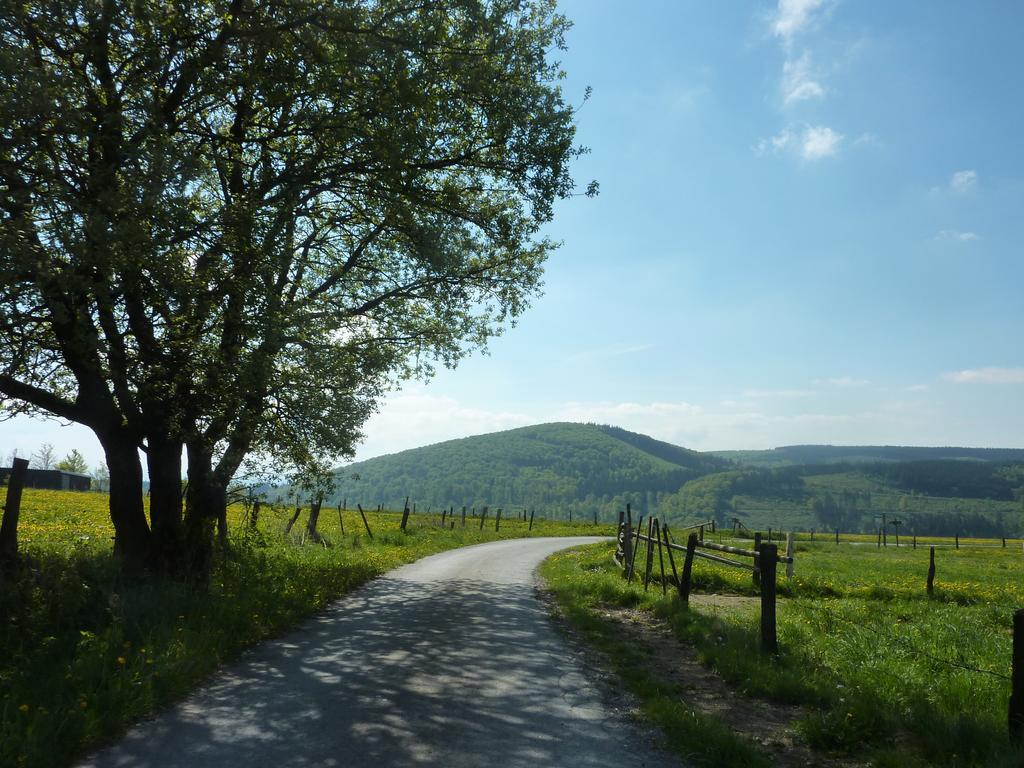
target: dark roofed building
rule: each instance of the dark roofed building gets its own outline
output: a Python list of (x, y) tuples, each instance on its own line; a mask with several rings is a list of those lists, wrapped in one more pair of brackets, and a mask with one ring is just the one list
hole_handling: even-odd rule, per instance
[[(59, 470), (30, 469), (26, 471), (25, 488), (60, 490), (87, 491), (91, 490), (91, 477), (86, 474), (76, 473)], [(0, 482), (6, 484), (11, 473), (11, 467), (0, 468)]]

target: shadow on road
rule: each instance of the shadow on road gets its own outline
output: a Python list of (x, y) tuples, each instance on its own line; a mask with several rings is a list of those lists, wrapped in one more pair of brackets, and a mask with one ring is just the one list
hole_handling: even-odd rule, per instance
[(291, 635), (249, 653), (189, 700), (132, 731), (121, 744), (94, 757), (89, 766), (301, 766), (487, 766), (581, 765), (612, 768), (646, 764), (617, 718), (610, 719), (586, 671), (568, 652), (535, 599), (531, 585), (467, 580), (421, 581), (386, 576), (351, 595)]

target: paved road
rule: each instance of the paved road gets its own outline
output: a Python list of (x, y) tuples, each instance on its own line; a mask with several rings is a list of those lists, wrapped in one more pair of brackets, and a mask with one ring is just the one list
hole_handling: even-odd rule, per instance
[(448, 768), (567, 766), (614, 768), (677, 766), (678, 762), (650, 745), (649, 740), (605, 707), (592, 670), (587, 669), (554, 628), (534, 594), (534, 569), (547, 554), (595, 538), (539, 538), (495, 542), (442, 553), (399, 568), (359, 589), (289, 635), (254, 649), (185, 701), (134, 728), (119, 744), (89, 758), (81, 768), (166, 768), (331, 766), (389, 768), (444, 766)]

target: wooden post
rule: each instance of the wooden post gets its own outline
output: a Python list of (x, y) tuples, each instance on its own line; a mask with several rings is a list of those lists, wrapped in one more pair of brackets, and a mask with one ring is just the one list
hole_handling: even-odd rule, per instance
[(883, 529), (879, 528), (877, 534), (877, 548), (881, 549), (882, 543), (882, 530)]
[(1013, 619), (1013, 632), (1011, 686), (1011, 694), (1009, 700), (1009, 714), (1008, 719), (1010, 740), (1015, 744), (1020, 744), (1024, 737), (1024, 609), (1019, 609), (1014, 612)]
[(485, 519), (487, 514), (488, 508), (486, 505), (482, 510), (480, 518), (479, 530), (482, 531)]
[(500, 508), (496, 511), (495, 526), (495, 532), (499, 531), (501, 515), (502, 515), (502, 509)]
[(959, 549), (959, 537), (957, 533), (955, 536), (955, 547), (958, 551)]
[(369, 525), (365, 514), (360, 504), (357, 504), (357, 508), (360, 514), (368, 535), (371, 540), (373, 539), (373, 535)]
[[(635, 535), (631, 540), (632, 553), (631, 553), (629, 573), (627, 575), (627, 580), (631, 581), (635, 572), (635, 560), (640, 547), (640, 541), (643, 519), (643, 515), (641, 515), (637, 523)], [(629, 508), (627, 506), (627, 516), (629, 512)]]
[(761, 628), (762, 650), (773, 654), (778, 652), (776, 625), (776, 581), (777, 559), (777, 545), (769, 543), (762, 545), (760, 552), (761, 588)]
[(914, 534), (913, 537), (913, 549), (917, 550), (916, 549), (916, 534)]
[(534, 520), (534, 510), (532, 509), (530, 510), (529, 521), (529, 525), (528, 530), (532, 532), (532, 528)]
[(1002, 539), (1002, 548), (1006, 548), (1006, 539), (1004, 536)]
[(652, 540), (654, 517), (648, 519), (647, 534), (647, 547), (644, 580), (644, 590), (647, 591), (653, 566), (653, 544)]
[(447, 510), (448, 512), (447, 508), (442, 508), (441, 526), (444, 527), (446, 520)]
[(624, 542), (625, 536), (625, 514), (624, 510), (620, 510), (618, 514), (618, 524), (616, 530), (616, 549), (613, 556), (614, 561), (621, 566), (624, 566), (624, 558), (625, 546)]
[(694, 555), (698, 542), (698, 537), (696, 533), (691, 533), (688, 538), (686, 553), (683, 566), (683, 570), (679, 585), (679, 590), (680, 598), (684, 606), (688, 606), (688, 602), (691, 586), (692, 568)]
[(0, 525), (0, 564), (7, 565), (14, 562), (18, 556), (17, 528), (20, 515), (20, 505), (25, 478), (29, 463), (27, 459), (14, 457), (12, 464), (12, 468), (9, 478), (7, 493), (3, 516)]
[(840, 529), (836, 528), (835, 533), (835, 543), (837, 546), (840, 542), (839, 534), (839, 530)]
[(702, 543), (704, 539), (704, 525), (702, 524), (699, 529), (699, 539)]
[(679, 585), (679, 578), (674, 559), (672, 547), (670, 545), (670, 539), (668, 526), (667, 524), (663, 526), (662, 530), (664, 541), (673, 575), (674, 581), (677, 586)]
[(593, 524), (596, 526), (598, 523), (598, 514), (596, 509), (595, 508), (593, 515)]
[(249, 526), (251, 530), (257, 530), (259, 516), (261, 508), (261, 502), (258, 498), (253, 501), (252, 511), (250, 515)]
[(401, 517), (400, 529), (405, 532), (408, 519), (410, 513), (409, 502), (409, 498), (407, 495), (404, 505), (402, 519)]
[(772, 529), (770, 526), (768, 529), (768, 540), (769, 544), (773, 540), (772, 535)]
[(667, 590), (665, 574), (664, 559), (662, 547), (661, 529), (659, 521), (655, 519), (654, 524), (655, 531), (658, 544), (658, 554), (661, 578), (661, 582), (663, 591), (663, 595), (667, 594)]
[(462, 506), (461, 515), (461, 527), (465, 528), (466, 514), (466, 506)]
[(632, 577), (633, 551), (633, 541), (632, 518), (630, 505), (627, 502), (625, 520), (624, 551), (624, 576), (630, 581)]
[(792, 561), (795, 551), (795, 537), (793, 532), (788, 532), (786, 538), (786, 556), (789, 560), (786, 565), (786, 576), (787, 580), (792, 580), (794, 573), (794, 565)]
[[(754, 557), (754, 570), (752, 576), (754, 586), (760, 586), (760, 557)], [(762, 544), (761, 533), (759, 532), (755, 532), (754, 537), (754, 551), (760, 553)]]
[(931, 596), (934, 590), (935, 564), (935, 546), (930, 546), (930, 563), (927, 576), (927, 581), (926, 590), (928, 595)]
[(285, 536), (289, 535), (294, 525), (297, 521), (300, 515), (301, 511), (301, 506), (296, 505), (295, 511), (293, 515), (286, 525), (284, 532)]

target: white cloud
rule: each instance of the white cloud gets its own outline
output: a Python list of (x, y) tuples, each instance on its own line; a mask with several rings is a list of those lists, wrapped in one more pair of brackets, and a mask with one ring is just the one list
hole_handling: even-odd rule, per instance
[(785, 61), (783, 68), (782, 85), (783, 101), (784, 105), (789, 106), (801, 101), (823, 97), (826, 90), (813, 73), (810, 53), (805, 51), (798, 59)]
[(937, 240), (963, 242), (967, 242), (979, 240), (980, 236), (971, 231), (946, 230), (942, 230), (934, 237)]
[(801, 140), (801, 156), (807, 160), (815, 160), (834, 155), (838, 152), (839, 145), (844, 136), (828, 127), (820, 126), (812, 126), (805, 130)]
[(537, 423), (536, 417), (517, 412), (466, 407), (451, 397), (433, 395), (421, 388), (393, 394), (383, 402), (380, 411), (371, 417), (364, 428), (366, 438), (357, 451), (358, 460), (470, 435), (487, 433)]
[(808, 126), (799, 131), (789, 128), (784, 129), (774, 136), (759, 140), (753, 148), (757, 154), (771, 153), (776, 154), (786, 150), (795, 151), (803, 160), (814, 161), (837, 154), (844, 135), (826, 126)]
[(949, 183), (949, 187), (952, 192), (959, 194), (965, 194), (971, 192), (976, 188), (978, 179), (977, 173), (973, 170), (963, 170), (952, 173)]
[(813, 14), (824, 5), (824, 0), (779, 0), (776, 12), (772, 18), (772, 33), (783, 39), (787, 45), (791, 43), (794, 37), (798, 34), (811, 22)]
[(977, 383), (988, 384), (1024, 384), (1024, 368), (1011, 368), (988, 367), (977, 369), (968, 369), (944, 374), (942, 378), (948, 381), (961, 384), (973, 384)]

